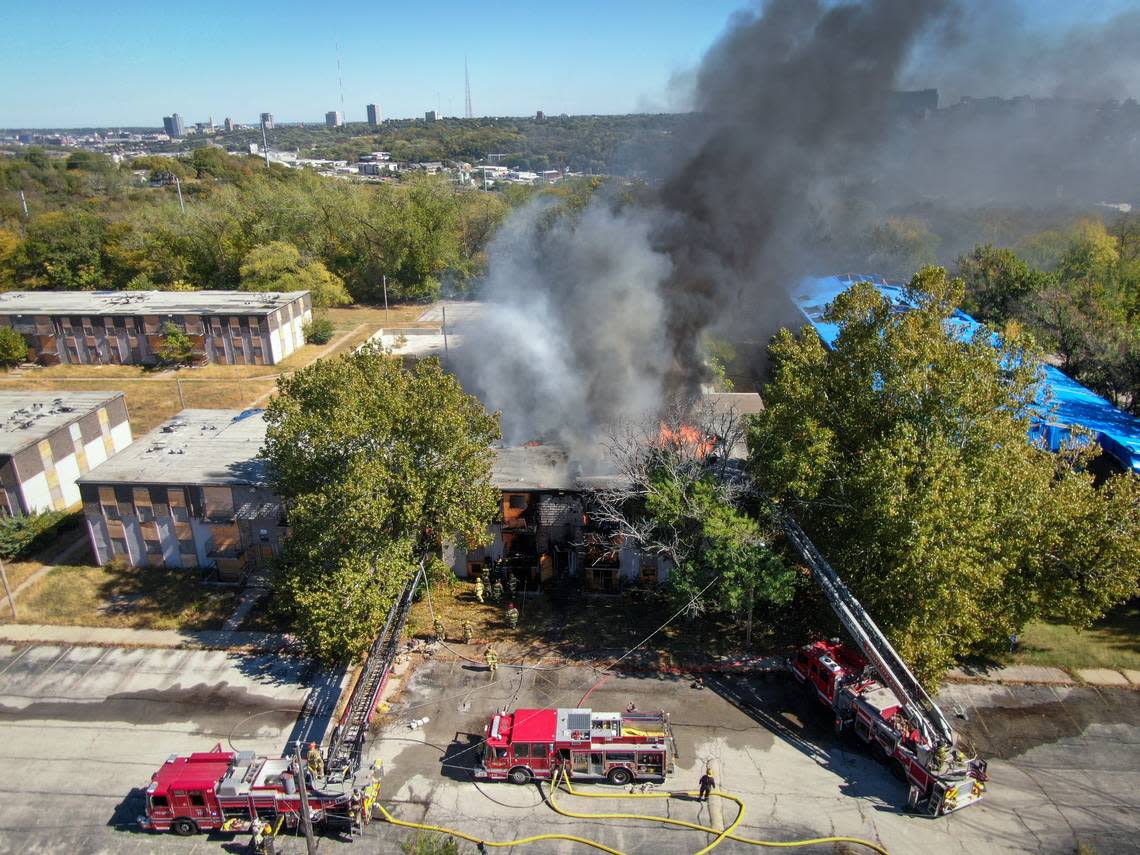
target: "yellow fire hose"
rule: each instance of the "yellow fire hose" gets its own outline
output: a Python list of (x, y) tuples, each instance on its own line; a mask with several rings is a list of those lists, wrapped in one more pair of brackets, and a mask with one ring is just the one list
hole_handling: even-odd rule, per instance
[[(887, 850), (870, 841), (855, 837), (833, 836), (791, 841), (766, 841), (749, 838), (733, 833), (742, 821), (744, 813), (744, 804), (737, 796), (713, 790), (712, 795), (735, 802), (738, 807), (738, 814), (731, 824), (723, 830), (668, 817), (620, 813), (581, 813), (569, 811), (557, 805), (553, 794), (560, 782), (571, 796), (591, 798), (672, 798), (680, 796), (697, 796), (698, 792), (624, 793), (589, 793), (574, 790), (565, 770), (553, 781), (547, 802), (554, 811), (564, 816), (580, 819), (621, 819), (660, 822), (714, 835), (714, 840), (694, 855), (705, 855), (727, 839), (756, 846), (776, 848), (789, 848), (831, 843), (849, 843), (866, 847), (881, 855), (889, 855)], [(592, 847), (613, 855), (626, 855), (597, 841), (571, 835), (553, 834), (536, 835), (509, 841), (489, 841), (453, 829), (395, 819), (379, 801), (374, 804), (387, 822), (394, 825), (441, 833), (492, 847), (508, 847), (536, 842), (542, 840), (566, 840)]]
[(861, 838), (842, 836), (833, 836), (792, 841), (766, 841), (749, 838), (732, 833), (743, 819), (744, 805), (736, 796), (716, 790), (712, 791), (712, 795), (735, 802), (739, 809), (736, 819), (722, 832), (714, 828), (667, 817), (650, 816), (637, 814), (583, 813), (571, 812), (559, 807), (554, 801), (553, 794), (559, 783), (573, 796), (589, 798), (673, 798), (679, 796), (699, 796), (696, 791), (643, 793), (604, 793), (582, 792), (575, 790), (565, 772), (552, 783), (551, 794), (548, 802), (557, 813), (573, 818), (596, 819), (628, 819), (660, 822), (689, 828), (718, 836), (713, 842), (694, 855), (703, 855), (726, 839), (757, 846), (777, 848), (792, 848), (819, 844), (844, 842), (864, 846), (881, 855), (889, 855), (887, 850), (872, 842)]

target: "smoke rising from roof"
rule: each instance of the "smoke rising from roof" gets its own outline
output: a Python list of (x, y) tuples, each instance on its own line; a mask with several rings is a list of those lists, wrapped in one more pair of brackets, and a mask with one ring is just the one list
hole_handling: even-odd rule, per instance
[[(817, 0), (771, 0), (757, 10), (738, 12), (692, 76), (694, 119), (674, 140), (668, 169), (656, 178), (654, 198), (633, 203), (615, 191), (598, 193), (584, 211), (561, 211), (542, 199), (514, 214), (490, 248), (488, 276), (481, 296), (490, 304), (480, 328), (472, 330), (459, 373), (467, 386), (504, 414), (504, 435), (512, 443), (545, 436), (572, 445), (594, 438), (603, 424), (653, 413), (671, 393), (694, 392), (701, 378), (700, 338), (711, 328), (774, 332), (773, 308), (787, 285), (810, 273), (832, 272), (843, 262), (871, 215), (939, 193), (952, 202), (1002, 187), (1014, 204), (1060, 149), (1040, 143), (1040, 156), (1012, 183), (990, 173), (983, 188), (967, 179), (996, 141), (990, 133), (967, 138), (965, 152), (939, 146), (933, 130), (901, 133), (892, 113), (892, 93), (919, 52), (934, 71), (940, 46), (953, 55), (968, 56), (975, 36), (963, 29), (962, 7), (945, 0), (868, 0), (839, 4)], [(984, 42), (999, 51), (1001, 42), (990, 34)], [(926, 152), (945, 158), (946, 170)]]

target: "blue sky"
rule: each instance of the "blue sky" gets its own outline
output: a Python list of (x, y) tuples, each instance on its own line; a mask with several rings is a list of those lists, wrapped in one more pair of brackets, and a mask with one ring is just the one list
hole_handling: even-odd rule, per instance
[[(437, 0), (426, 4), (342, 1), (338, 3), (195, 0), (190, 2), (8, 0), (0, 4), (0, 127), (160, 126), (162, 116), (177, 111), (188, 121), (254, 121), (261, 110), (272, 111), (278, 121), (319, 121), (326, 110), (340, 109), (336, 45), (339, 40), (346, 119), (362, 122), (366, 102), (380, 103), (384, 117), (409, 117), (437, 107), (446, 115), (464, 114), (463, 63), (467, 55), (476, 115), (526, 115), (540, 108), (548, 113), (615, 113), (671, 109), (680, 105), (671, 78), (693, 67), (743, 0), (586, 0), (570, 3)], [(1040, 27), (1055, 28), (1129, 5), (1123, 0), (1016, 0)]]

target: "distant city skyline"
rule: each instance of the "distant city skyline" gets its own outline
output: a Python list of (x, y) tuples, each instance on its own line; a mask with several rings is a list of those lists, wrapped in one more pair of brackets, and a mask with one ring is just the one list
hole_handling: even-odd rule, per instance
[[(110, 16), (103, 7), (73, 0), (51, 4), (9, 3), (0, 12), (0, 73), (5, 81), (5, 97), (0, 100), (0, 128), (162, 127), (162, 118), (178, 112), (188, 125), (225, 115), (240, 124), (258, 125), (260, 112), (272, 112), (280, 123), (321, 123), (327, 112), (341, 110), (336, 46), (339, 41), (345, 123), (365, 122), (367, 104), (383, 104), (385, 118), (415, 118), (433, 110), (443, 117), (465, 115), (464, 64), (466, 56), (475, 117), (675, 111), (686, 108), (690, 74), (736, 10), (749, 6), (740, 0), (708, 0), (700, 4), (667, 0), (628, 0), (619, 4), (588, 0), (567, 5), (525, 3), (512, 0), (478, 8), (450, 0), (434, 5), (432, 17), (460, 24), (441, 28), (429, 23), (422, 8), (399, 6), (383, 9), (381, 33), (400, 36), (377, 38), (377, 30), (359, 23), (376, 15), (375, 7), (353, 0), (321, 17), (296, 2), (233, 4), (210, 0), (174, 6), (123, 0)], [(1132, 7), (1126, 0), (1008, 0), (1037, 29), (1063, 28)]]

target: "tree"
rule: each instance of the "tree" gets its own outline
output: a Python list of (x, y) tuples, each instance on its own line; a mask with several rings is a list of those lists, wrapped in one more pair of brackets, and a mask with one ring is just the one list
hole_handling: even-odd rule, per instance
[(325, 317), (316, 317), (308, 324), (304, 325), (303, 330), (306, 342), (314, 344), (327, 344), (331, 339), (334, 332), (334, 326), (332, 321)]
[(939, 239), (930, 232), (928, 225), (921, 219), (903, 217), (892, 217), (872, 227), (864, 239), (868, 252), (867, 263), (875, 270), (892, 277), (907, 277), (921, 267), (934, 261)]
[(750, 434), (750, 467), (760, 487), (787, 505), (919, 675), (935, 682), (956, 657), (994, 647), (1035, 618), (1058, 615), (1085, 627), (1108, 608), (1136, 593), (1140, 551), (1140, 478), (1118, 475), (1098, 491), (1086, 466), (1094, 449), (1054, 456), (1029, 441), (1027, 431), (1040, 386), (1038, 353), (1011, 328), (1000, 334), (979, 334), (967, 343), (946, 334), (944, 325), (961, 299), (964, 286), (939, 268), (924, 268), (910, 282), (909, 293), (919, 308), (899, 315), (868, 282), (853, 287), (833, 301), (824, 318), (841, 329), (833, 351), (827, 351), (810, 327), (795, 335), (783, 329), (770, 345), (774, 379), (764, 388), (765, 411), (754, 418)]
[(277, 585), (287, 614), (310, 653), (325, 660), (346, 661), (362, 654), (381, 627), (388, 610), (419, 561), (446, 540), (474, 545), (487, 542), (487, 526), (498, 508), (498, 495), (491, 485), (492, 441), (499, 437), (498, 416), (491, 415), (433, 360), (423, 360), (411, 369), (373, 345), (355, 353), (317, 362), (278, 382), (279, 395), (267, 407), (268, 432), (262, 455), (270, 462), (275, 490), (287, 501), (291, 533), (278, 565)]
[(93, 214), (74, 209), (44, 213), (33, 220), (28, 227), (26, 238), (16, 251), (17, 276), (24, 287), (72, 290), (94, 289), (102, 284), (104, 276), (102, 251), (107, 225), (103, 219)]
[(19, 365), (28, 359), (29, 348), (25, 339), (20, 333), (8, 326), (0, 326), (0, 365), (8, 367)]
[(164, 327), (164, 332), (159, 346), (156, 352), (156, 357), (161, 365), (173, 365), (188, 364), (192, 361), (193, 351), (192, 342), (188, 335), (172, 322), (167, 322)]
[(303, 257), (301, 253), (293, 244), (283, 241), (273, 241), (253, 249), (247, 254), (240, 269), (242, 291), (310, 291), (314, 306), (322, 308), (349, 304), (352, 300), (341, 279), (333, 274), (318, 260)]
[(669, 591), (676, 607), (686, 607), (690, 614), (711, 611), (730, 615), (745, 627), (745, 645), (751, 644), (753, 615), (756, 604), (781, 605), (792, 599), (794, 572), (771, 550), (772, 530), (749, 480), (729, 452), (742, 440), (742, 427), (736, 415), (690, 405), (673, 407), (662, 422), (650, 428), (630, 426), (611, 432), (608, 445), (624, 485), (597, 492), (588, 515), (593, 526), (643, 553), (662, 557), (670, 564)]
[(976, 246), (970, 253), (961, 255), (957, 261), (957, 273), (965, 285), (964, 309), (978, 319), (990, 323), (1003, 323), (1008, 320), (1023, 317), (1029, 301), (1050, 283), (1051, 277), (1032, 268), (1009, 249), (999, 248), (988, 244)]

